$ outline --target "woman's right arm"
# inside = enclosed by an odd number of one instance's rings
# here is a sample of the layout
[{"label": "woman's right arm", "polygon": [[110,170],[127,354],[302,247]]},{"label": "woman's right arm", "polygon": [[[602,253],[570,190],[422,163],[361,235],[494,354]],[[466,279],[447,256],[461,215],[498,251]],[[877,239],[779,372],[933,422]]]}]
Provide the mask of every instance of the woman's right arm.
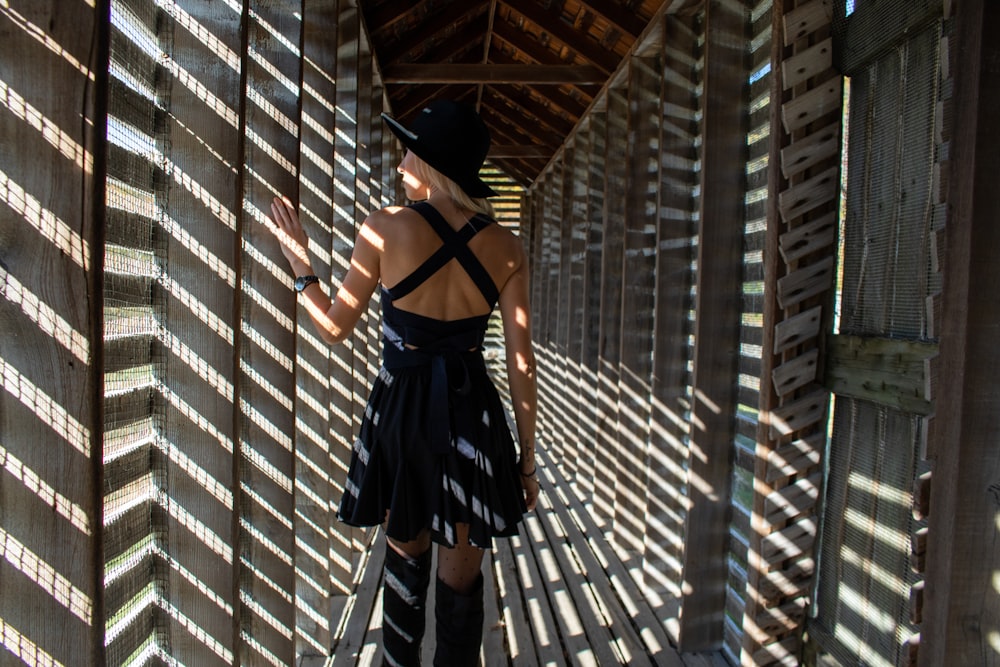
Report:
[{"label": "woman's right arm", "polygon": [[535,454],[535,431],[537,415],[537,391],[535,358],[532,346],[530,313],[528,265],[519,241],[517,245],[518,252],[517,267],[501,291],[499,302],[503,323],[508,378],[520,446],[520,472],[529,511],[534,508],[538,493]]}]

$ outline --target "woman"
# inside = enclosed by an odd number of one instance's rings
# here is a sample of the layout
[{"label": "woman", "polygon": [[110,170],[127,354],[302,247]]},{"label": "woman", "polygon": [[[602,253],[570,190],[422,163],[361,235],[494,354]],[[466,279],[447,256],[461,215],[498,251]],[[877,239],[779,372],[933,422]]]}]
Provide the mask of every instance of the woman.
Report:
[{"label": "woman", "polygon": [[[311,273],[306,236],[289,201],[277,197],[271,206],[283,251],[297,279],[296,285],[323,338],[334,344],[350,334],[379,284],[383,311],[383,366],[375,380],[354,450],[338,517],[353,526],[383,525],[387,536],[383,602],[383,645],[386,664],[418,665],[425,622],[424,605],[431,567],[430,542],[438,543],[435,665],[477,665],[484,622],[481,559],[494,537],[515,536],[524,512],[534,508],[539,491],[534,452],[536,409],[535,363],[531,343],[527,262],[519,239],[495,222],[487,197],[496,193],[477,176],[490,146],[489,133],[474,109],[443,99],[427,105],[408,129],[384,113],[385,122],[408,150],[398,167],[408,199],[419,202],[408,207],[389,207],[369,215],[359,232],[347,275],[331,304]],[[497,304],[502,316],[508,375],[521,454],[517,457],[502,403],[483,362],[482,345],[489,317]]]}]

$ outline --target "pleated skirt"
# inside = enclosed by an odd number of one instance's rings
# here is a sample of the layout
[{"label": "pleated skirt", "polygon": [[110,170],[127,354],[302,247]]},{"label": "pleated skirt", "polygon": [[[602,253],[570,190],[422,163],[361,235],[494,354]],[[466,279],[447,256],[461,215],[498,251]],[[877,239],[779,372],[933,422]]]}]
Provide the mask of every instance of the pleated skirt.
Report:
[{"label": "pleated skirt", "polygon": [[428,529],[434,542],[452,548],[456,541],[456,524],[468,523],[470,544],[490,550],[493,538],[515,536],[526,509],[518,468],[517,451],[500,397],[484,365],[469,369],[469,390],[465,395],[448,391],[451,444],[442,454],[433,450],[430,434],[430,369],[425,366],[388,370],[383,367],[373,385],[352,454],[338,517],[347,524],[364,527],[385,523],[387,536],[406,543]]}]

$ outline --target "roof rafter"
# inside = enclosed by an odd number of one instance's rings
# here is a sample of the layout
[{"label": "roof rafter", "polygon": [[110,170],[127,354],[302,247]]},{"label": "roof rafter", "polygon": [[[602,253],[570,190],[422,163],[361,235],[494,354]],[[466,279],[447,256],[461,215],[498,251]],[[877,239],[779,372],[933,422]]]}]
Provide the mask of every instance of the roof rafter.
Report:
[{"label": "roof rafter", "polygon": [[487,83],[596,84],[603,83],[607,77],[598,68],[584,65],[541,65],[458,63],[434,64],[411,63],[387,65],[383,70],[383,81],[389,84],[412,83],[437,83],[441,84],[464,83]]},{"label": "roof rafter", "polygon": [[597,42],[575,30],[569,25],[563,21],[560,15],[542,7],[531,0],[501,0],[501,3],[533,23],[560,42],[576,52],[582,57],[603,70],[607,76],[617,68],[620,59],[605,49]]}]

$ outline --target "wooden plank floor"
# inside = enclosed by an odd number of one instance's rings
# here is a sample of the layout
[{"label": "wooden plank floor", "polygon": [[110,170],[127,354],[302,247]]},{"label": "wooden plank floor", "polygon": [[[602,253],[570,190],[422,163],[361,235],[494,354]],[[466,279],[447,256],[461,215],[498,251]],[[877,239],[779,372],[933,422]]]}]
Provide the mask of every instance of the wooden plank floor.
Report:
[{"label": "wooden plank floor", "polygon": [[[660,665],[672,667],[717,667],[728,664],[718,655],[680,655],[671,645],[666,633],[626,566],[605,539],[591,512],[574,498],[556,466],[547,464],[544,455],[539,453],[539,469],[543,489],[536,512],[528,514],[518,537],[495,542],[496,548],[484,556],[486,619],[482,663],[485,667],[555,665]],[[354,592],[348,600],[327,667],[381,664],[381,578],[384,550],[381,532],[374,536]],[[423,644],[423,664],[431,665],[434,647],[433,624],[433,579],[428,594],[428,632]]]}]

